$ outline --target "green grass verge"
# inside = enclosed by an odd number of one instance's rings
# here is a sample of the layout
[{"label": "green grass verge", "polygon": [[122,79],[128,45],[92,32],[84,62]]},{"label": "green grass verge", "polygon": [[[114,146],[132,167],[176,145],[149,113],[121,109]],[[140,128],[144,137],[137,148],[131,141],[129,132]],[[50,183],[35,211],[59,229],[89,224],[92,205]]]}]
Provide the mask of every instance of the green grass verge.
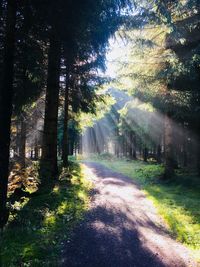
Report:
[{"label": "green grass verge", "polygon": [[200,178],[189,173],[177,173],[177,176],[173,180],[165,182],[160,180],[159,178],[162,174],[164,169],[162,165],[140,162],[142,161],[131,161],[114,159],[110,158],[102,159],[102,157],[93,156],[92,159],[115,171],[119,172],[128,176],[137,182],[145,192],[149,198],[153,201],[158,210],[168,225],[170,230],[177,240],[183,243],[189,247],[196,258],[200,261]]},{"label": "green grass verge", "polygon": [[1,266],[4,267],[33,266],[58,266],[62,244],[62,241],[66,241],[72,228],[77,221],[80,220],[85,210],[87,209],[89,200],[88,193],[90,186],[88,182],[84,178],[82,171],[82,167],[74,162],[69,170],[72,175],[71,184],[66,180],[67,172],[62,173],[62,179],[53,186],[48,188],[29,199],[25,199],[24,204],[15,203],[16,210],[10,222],[5,229],[1,243]]}]

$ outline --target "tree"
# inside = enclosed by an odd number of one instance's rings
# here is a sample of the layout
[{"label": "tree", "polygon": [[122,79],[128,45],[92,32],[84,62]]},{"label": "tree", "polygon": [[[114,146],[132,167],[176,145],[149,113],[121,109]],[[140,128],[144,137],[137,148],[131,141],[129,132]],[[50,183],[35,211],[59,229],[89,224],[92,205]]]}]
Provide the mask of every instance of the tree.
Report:
[{"label": "tree", "polygon": [[[76,21],[70,18],[70,29],[67,36],[63,36],[65,50],[69,53],[65,53],[66,70],[69,72],[65,74],[66,78],[65,106],[64,130],[63,137],[63,162],[66,167],[67,163],[67,123],[69,104],[69,84],[73,84],[71,96],[73,99],[72,109],[78,112],[80,108],[85,111],[94,110],[93,103],[94,105],[95,96],[93,88],[95,88],[98,78],[94,81],[95,75],[91,72],[96,72],[98,68],[104,68],[105,54],[109,36],[118,28],[121,23],[121,21],[116,18],[111,20],[112,14],[119,16],[119,9],[125,6],[129,2],[123,1],[116,3],[114,0],[111,4],[108,0],[101,3],[97,1],[91,5],[91,1],[89,1],[84,3],[84,5],[80,4],[80,10],[73,6],[73,3],[70,7],[71,9],[75,8],[79,15]],[[65,25],[69,25],[69,17],[66,17]],[[109,27],[107,27],[108,23],[107,23],[109,19]],[[75,79],[75,81],[70,81],[69,76],[71,80]],[[104,12],[105,16],[101,16]],[[68,39],[70,35],[70,42]],[[92,86],[88,84],[94,84]]]},{"label": "tree", "polygon": [[[50,35],[50,43],[48,55],[48,75],[47,79],[46,100],[45,112],[44,127],[43,141],[42,150],[42,163],[41,167],[44,168],[44,176],[50,177],[55,179],[57,175],[58,171],[57,160],[57,134],[58,116],[59,94],[60,65],[61,57],[61,42],[59,34],[58,35],[59,30],[57,25],[55,21],[53,21],[51,27],[52,27]],[[58,19],[59,14],[55,15],[54,20]],[[48,170],[49,173],[45,174],[45,170]]]},{"label": "tree", "polygon": [[10,133],[12,110],[13,88],[14,65],[15,37],[16,9],[17,9],[16,1],[8,0],[7,2],[6,25],[5,40],[4,51],[3,64],[2,81],[0,89],[0,136],[1,136],[0,141],[0,177],[1,181],[0,188],[0,227],[2,228],[7,221],[8,213],[6,207],[7,192],[7,188],[9,169],[9,163]]}]

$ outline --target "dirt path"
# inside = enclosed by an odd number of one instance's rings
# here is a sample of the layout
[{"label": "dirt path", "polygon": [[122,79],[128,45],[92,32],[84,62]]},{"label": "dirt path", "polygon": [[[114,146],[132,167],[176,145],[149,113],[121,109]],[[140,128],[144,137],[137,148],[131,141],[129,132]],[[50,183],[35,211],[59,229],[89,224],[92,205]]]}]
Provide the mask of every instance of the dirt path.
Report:
[{"label": "dirt path", "polygon": [[89,172],[88,177],[94,182],[95,188],[92,195],[92,201],[91,206],[83,222],[75,228],[70,240],[64,245],[62,266],[71,267],[176,267],[184,267],[197,266],[192,261],[186,248],[171,238],[162,220],[157,214],[155,209],[152,204],[139,189],[129,178],[114,172],[97,163],[85,163]]}]

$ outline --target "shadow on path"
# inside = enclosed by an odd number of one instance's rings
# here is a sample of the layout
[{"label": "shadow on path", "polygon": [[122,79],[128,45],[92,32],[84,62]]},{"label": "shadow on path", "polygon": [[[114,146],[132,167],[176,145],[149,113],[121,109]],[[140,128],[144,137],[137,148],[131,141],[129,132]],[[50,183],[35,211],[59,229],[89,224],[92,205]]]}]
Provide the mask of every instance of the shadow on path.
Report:
[{"label": "shadow on path", "polygon": [[[87,167],[89,171],[88,178],[93,182],[95,187],[90,194],[92,199],[90,209],[86,215],[84,221],[75,228],[70,239],[65,243],[63,251],[63,258],[61,266],[72,267],[176,267],[196,266],[191,264],[188,254],[181,245],[172,239],[163,224],[162,220],[158,217],[154,208],[150,201],[146,199],[144,194],[139,189],[129,178],[114,172],[97,163],[84,163]],[[185,255],[182,258],[180,251]]]}]

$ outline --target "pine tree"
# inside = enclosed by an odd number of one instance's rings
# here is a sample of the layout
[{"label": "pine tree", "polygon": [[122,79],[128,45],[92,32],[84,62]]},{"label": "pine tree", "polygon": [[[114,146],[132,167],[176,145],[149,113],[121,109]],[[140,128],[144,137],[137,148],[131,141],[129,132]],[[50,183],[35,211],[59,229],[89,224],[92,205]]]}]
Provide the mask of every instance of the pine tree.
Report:
[{"label": "pine tree", "polygon": [[2,77],[2,81],[0,89],[0,137],[1,135],[0,142],[0,227],[2,228],[7,221],[8,213],[6,208],[7,190],[8,179],[9,169],[10,135],[12,108],[13,91],[14,63],[15,39],[16,10],[17,9],[16,2],[17,1],[7,0],[6,27],[5,38],[4,51]]}]

